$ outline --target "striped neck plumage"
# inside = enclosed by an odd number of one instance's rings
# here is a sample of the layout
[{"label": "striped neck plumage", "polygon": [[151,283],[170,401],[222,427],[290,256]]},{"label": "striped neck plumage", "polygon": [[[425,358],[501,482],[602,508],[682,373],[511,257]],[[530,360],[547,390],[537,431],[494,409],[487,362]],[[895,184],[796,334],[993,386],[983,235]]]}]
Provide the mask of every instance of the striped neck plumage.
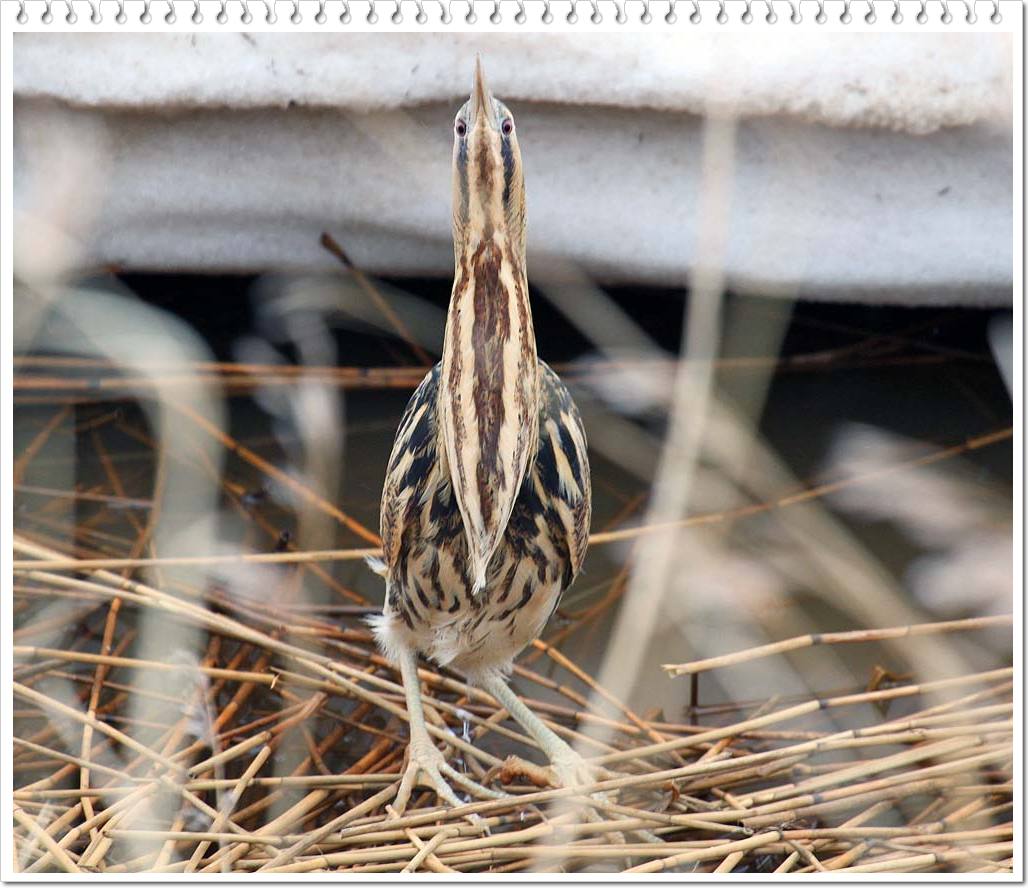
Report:
[{"label": "striped neck plumage", "polygon": [[490,94],[478,62],[472,95],[454,120],[453,211],[455,277],[447,318],[439,393],[439,427],[447,459],[453,492],[462,516],[468,545],[468,570],[471,589],[477,594],[486,584],[489,561],[501,541],[523,479],[533,458],[538,438],[538,369],[525,266],[525,201],[521,159],[510,111]]}]

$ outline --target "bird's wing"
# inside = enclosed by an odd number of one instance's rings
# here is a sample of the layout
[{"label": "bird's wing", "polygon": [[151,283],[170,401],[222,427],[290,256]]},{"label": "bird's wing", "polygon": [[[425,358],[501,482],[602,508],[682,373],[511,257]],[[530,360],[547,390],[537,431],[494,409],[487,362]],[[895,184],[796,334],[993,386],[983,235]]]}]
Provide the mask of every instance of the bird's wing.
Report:
[{"label": "bird's wing", "polygon": [[591,514],[591,482],[585,430],[578,410],[566,386],[548,365],[540,360],[540,418],[538,447],[533,472],[537,484],[545,493],[562,529],[568,552],[568,568],[565,589],[582,567],[588,543]]},{"label": "bird's wing", "polygon": [[383,558],[387,577],[396,565],[404,527],[412,499],[424,489],[427,472],[436,462],[436,395],[441,367],[438,363],[424,378],[409,401],[398,427],[388,465],[381,503],[380,529],[383,545]]}]

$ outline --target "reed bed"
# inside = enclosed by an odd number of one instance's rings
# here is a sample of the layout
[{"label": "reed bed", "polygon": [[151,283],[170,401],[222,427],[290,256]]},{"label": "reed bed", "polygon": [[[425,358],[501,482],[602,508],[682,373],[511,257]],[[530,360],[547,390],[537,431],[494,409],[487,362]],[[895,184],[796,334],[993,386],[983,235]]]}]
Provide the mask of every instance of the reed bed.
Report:
[{"label": "reed bed", "polygon": [[[635,713],[553,645],[541,640],[514,671],[518,689],[561,735],[580,744],[596,767],[595,783],[575,789],[552,787],[535,748],[493,699],[443,669],[421,669],[432,731],[473,778],[510,795],[446,810],[424,789],[401,817],[392,808],[405,749],[405,709],[398,674],[380,657],[361,619],[375,608],[326,572],[331,561],[364,556],[373,546],[319,554],[285,551],[212,558],[223,567],[268,560],[281,594],[254,600],[173,578],[173,568],[190,564],[147,554],[150,505],[136,503],[95,430],[129,422],[118,410],[75,426],[107,457],[108,489],[22,490],[51,504],[58,493],[78,505],[73,549],[61,544],[53,506],[36,508],[21,522],[14,539],[14,840],[23,873],[510,873],[523,872],[816,873],[1013,872],[1013,668],[1001,668],[942,677],[875,674],[865,686],[818,698],[752,700],[690,706],[687,719]],[[667,680],[697,681],[702,673],[829,644],[875,644],[887,639],[1008,629],[1012,618],[999,616],[793,638],[703,661],[666,665]],[[206,641],[205,655],[193,664],[141,657],[136,646],[139,619],[146,614],[197,630]],[[66,408],[55,405],[17,461],[16,476],[73,417]],[[307,574],[334,592],[337,604],[308,604],[288,593]],[[374,541],[374,533],[307,491],[356,541]],[[79,627],[70,644],[40,643],[70,621]],[[234,457],[252,465],[252,449],[228,440]],[[240,509],[245,492],[224,482],[223,494]]]},{"label": "reed bed", "polygon": [[[802,660],[810,647],[878,644],[916,637],[981,638],[983,633],[1011,631],[1011,616],[1002,614],[846,632],[807,634],[698,661],[668,664],[655,681],[687,683],[693,700],[684,713],[636,712],[566,654],[565,644],[617,601],[616,590],[566,621],[519,660],[513,682],[530,705],[596,765],[594,784],[572,789],[551,786],[536,748],[492,698],[445,670],[425,665],[420,674],[430,730],[469,777],[509,795],[446,809],[422,789],[401,816],[392,807],[406,745],[406,716],[399,676],[378,652],[362,619],[377,608],[330,569],[376,551],[375,531],[260,454],[259,444],[235,439],[184,404],[168,403],[198,437],[216,437],[239,471],[212,472],[225,503],[246,521],[251,533],[238,552],[161,557],[152,544],[160,497],[140,489],[161,484],[155,445],[141,417],[115,402],[140,395],[140,384],[101,360],[27,357],[17,360],[16,402],[36,424],[14,461],[18,513],[14,543],[14,831],[17,866],[22,872],[291,873],[458,872],[804,873],[1013,872],[1013,669],[1008,666],[943,674],[896,674],[884,668],[829,695],[702,702],[709,674],[755,661]],[[256,503],[260,488],[234,480],[244,476],[287,487],[295,501],[332,522],[347,543],[340,548],[300,551]],[[54,435],[71,435],[102,466],[103,483],[52,487],[27,482],[28,470]],[[289,368],[211,363],[181,374],[214,376],[229,396],[294,382]],[[412,387],[423,369],[307,369],[304,376],[347,386]],[[680,526],[725,523],[811,501],[854,477],[718,514],[689,516]],[[150,657],[139,636],[153,623],[203,639],[200,657]],[[198,568],[257,569],[270,594],[250,598]],[[909,459],[940,460],[1009,439],[1009,428]],[[594,546],[643,536],[654,528],[615,524],[594,533]],[[140,466],[114,457],[112,436],[150,456]],[[159,385],[173,387],[180,369],[166,367]],[[304,583],[318,587],[320,597],[298,594]],[[587,372],[619,372],[614,361]]]},{"label": "reed bed", "polygon": [[[616,740],[594,758],[613,772],[586,789],[595,795],[532,785],[536,769],[490,754],[480,739],[492,732],[526,759],[534,752],[488,696],[429,668],[422,673],[440,739],[448,739],[476,775],[495,773],[512,797],[446,810],[427,793],[401,818],[388,810],[404,751],[402,691],[366,633],[280,612],[269,614],[280,626],[269,632],[265,621],[217,613],[196,602],[96,569],[83,578],[39,571],[24,576],[33,597],[73,590],[100,608],[155,608],[174,619],[196,622],[211,634],[211,651],[197,670],[210,681],[205,694],[218,706],[213,743],[190,734],[189,715],[173,708],[154,745],[143,746],[126,732],[131,723],[117,715],[135,688],[114,679],[117,671],[176,671],[185,667],[106,654],[16,645],[16,719],[37,729],[15,740],[16,845],[25,871],[300,872],[503,871],[597,866],[643,873],[665,871],[785,871],[896,872],[944,870],[1007,871],[1012,867],[1012,669],[1000,669],[933,682],[909,683],[767,708],[755,718],[719,713],[720,726],[627,718],[614,724]],[[904,698],[917,701],[914,711],[897,718],[870,718],[866,727],[834,732],[816,728],[816,715],[839,707],[878,713],[872,705]],[[98,677],[104,701],[89,711],[67,705],[36,688],[58,676],[89,690]],[[157,793],[177,796],[183,829],[148,829],[145,800]],[[291,732],[305,735],[309,751],[286,776],[264,776],[270,760]],[[567,705],[544,707],[554,727],[570,738],[590,715],[579,708],[579,695],[567,688]],[[547,804],[568,795],[594,816],[584,819],[578,809],[548,818]],[[87,747],[76,754],[62,742],[70,726],[93,731]],[[149,850],[128,860],[118,853],[130,842]],[[48,556],[45,548],[19,540],[22,554]],[[939,631],[973,631],[984,621],[970,620]],[[553,684],[522,667],[519,678]],[[114,751],[116,768],[94,761]],[[273,803],[283,810],[271,821],[263,816]],[[860,750],[856,764],[838,753]],[[945,690],[948,702],[930,702]],[[18,632],[32,635],[31,621]]]}]

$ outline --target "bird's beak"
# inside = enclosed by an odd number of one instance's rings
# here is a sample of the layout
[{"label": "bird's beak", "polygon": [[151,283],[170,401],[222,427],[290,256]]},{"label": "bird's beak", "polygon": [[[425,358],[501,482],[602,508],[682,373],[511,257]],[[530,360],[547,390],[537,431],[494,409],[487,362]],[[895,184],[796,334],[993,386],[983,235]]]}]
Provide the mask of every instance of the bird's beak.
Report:
[{"label": "bird's beak", "polygon": [[494,129],[498,127],[493,100],[485,80],[480,57],[476,57],[475,78],[471,97],[473,110],[472,129],[484,124]]}]

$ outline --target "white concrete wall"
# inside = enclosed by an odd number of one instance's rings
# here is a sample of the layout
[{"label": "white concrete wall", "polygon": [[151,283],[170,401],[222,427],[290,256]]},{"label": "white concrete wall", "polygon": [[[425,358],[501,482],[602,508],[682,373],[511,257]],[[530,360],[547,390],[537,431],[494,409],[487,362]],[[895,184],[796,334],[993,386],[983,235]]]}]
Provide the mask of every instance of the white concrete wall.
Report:
[{"label": "white concrete wall", "polygon": [[16,210],[27,226],[55,227],[73,243],[78,261],[130,268],[208,271],[333,267],[317,240],[322,230],[332,231],[360,266],[376,274],[450,274],[449,227],[451,123],[469,88],[474,54],[481,51],[491,85],[516,115],[528,183],[530,263],[551,254],[606,282],[684,284],[697,262],[698,227],[715,223],[699,217],[704,114],[737,119],[734,152],[720,159],[732,169],[724,260],[730,286],[750,292],[870,301],[1010,303],[1012,281],[1011,45],[1002,34],[791,34],[785,39],[681,32],[648,35],[430,34],[199,34],[192,35],[16,34]]}]

